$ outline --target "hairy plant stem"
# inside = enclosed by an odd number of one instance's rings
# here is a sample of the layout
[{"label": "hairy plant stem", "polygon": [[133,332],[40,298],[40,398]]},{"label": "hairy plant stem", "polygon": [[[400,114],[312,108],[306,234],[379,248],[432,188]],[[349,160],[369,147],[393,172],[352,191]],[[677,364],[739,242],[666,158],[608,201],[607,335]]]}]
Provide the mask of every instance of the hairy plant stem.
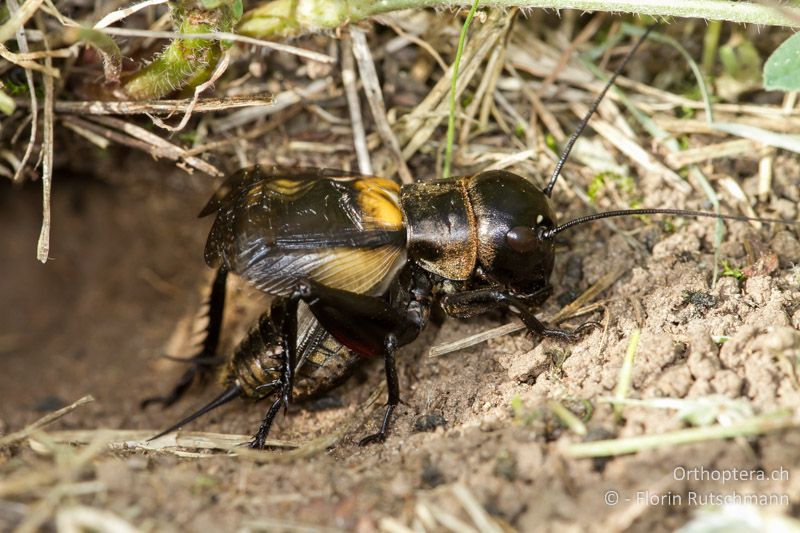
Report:
[{"label": "hairy plant stem", "polygon": [[[182,38],[173,40],[154,60],[124,84],[124,91],[131,99],[140,100],[161,98],[174,91],[186,88],[190,89],[206,81],[214,69],[224,48],[231,44],[224,41]],[[232,4],[223,3],[213,9],[204,9],[190,0],[181,0],[170,4],[174,27],[181,33],[187,34],[198,33],[226,32],[231,31],[238,19]]]},{"label": "hairy plant stem", "polygon": [[[336,28],[344,24],[356,22],[375,15],[403,9],[431,7],[449,8],[455,5],[469,6],[469,1],[454,2],[447,0],[276,0],[262,4],[245,14],[238,28],[239,33],[261,38],[270,38],[291,36],[303,33]],[[765,4],[723,0],[684,0],[677,2],[670,0],[493,0],[480,2],[478,6],[485,7],[564,9],[575,9],[583,11],[599,11],[667,17],[695,18],[772,26],[800,27],[800,9],[786,6],[778,8]]]}]

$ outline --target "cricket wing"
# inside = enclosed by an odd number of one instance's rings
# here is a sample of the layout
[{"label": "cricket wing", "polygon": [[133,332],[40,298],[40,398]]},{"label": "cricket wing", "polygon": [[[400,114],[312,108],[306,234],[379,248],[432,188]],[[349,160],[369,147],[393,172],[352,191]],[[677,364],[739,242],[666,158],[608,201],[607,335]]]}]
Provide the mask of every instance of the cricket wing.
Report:
[{"label": "cricket wing", "polygon": [[256,168],[235,174],[211,200],[201,214],[218,213],[204,251],[209,265],[223,262],[229,270],[243,277],[262,291],[276,295],[288,295],[298,279],[308,278],[330,287],[358,293],[381,294],[405,262],[405,229],[399,203],[399,185],[387,179],[326,169],[286,169],[275,167],[268,170]]}]

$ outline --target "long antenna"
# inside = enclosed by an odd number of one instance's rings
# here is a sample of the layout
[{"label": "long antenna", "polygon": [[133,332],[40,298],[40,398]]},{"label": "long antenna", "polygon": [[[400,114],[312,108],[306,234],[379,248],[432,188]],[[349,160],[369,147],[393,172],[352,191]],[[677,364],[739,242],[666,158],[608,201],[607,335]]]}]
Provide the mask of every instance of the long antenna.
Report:
[{"label": "long antenna", "polygon": [[800,221],[761,218],[735,215],[718,214],[700,211],[673,209],[643,208],[645,209],[640,209],[618,210],[594,214],[581,217],[567,222],[556,227],[541,233],[541,238],[545,239],[550,238],[563,231],[574,226],[596,220],[607,218],[640,215],[664,214],[691,217],[704,217],[740,221],[755,221],[764,223],[794,225],[800,225]]},{"label": "long antenna", "polygon": [[650,33],[654,26],[649,26],[638,40],[631,50],[627,54],[620,65],[615,70],[599,95],[594,101],[589,110],[581,121],[578,127],[569,139],[557,163],[549,182],[543,191],[546,196],[550,197],[563,167],[575,143],[584,130],[592,116],[596,111],[608,90],[613,84],[624,68]]},{"label": "long antenna", "polygon": [[167,429],[152,437],[146,440],[150,442],[172,432],[193,421],[212,410],[241,396],[243,391],[239,384],[234,384],[227,389],[219,396],[206,405]]}]

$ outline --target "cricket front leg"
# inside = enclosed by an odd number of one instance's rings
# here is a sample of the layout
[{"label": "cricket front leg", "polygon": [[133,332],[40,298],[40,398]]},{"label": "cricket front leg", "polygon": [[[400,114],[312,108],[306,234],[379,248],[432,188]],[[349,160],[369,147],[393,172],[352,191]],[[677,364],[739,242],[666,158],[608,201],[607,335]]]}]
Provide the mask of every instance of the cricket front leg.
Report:
[{"label": "cricket front leg", "polygon": [[398,347],[412,341],[425,325],[428,315],[427,294],[415,296],[398,307],[392,307],[385,299],[326,287],[310,280],[303,280],[297,286],[303,300],[320,323],[337,341],[364,357],[383,357],[388,391],[388,402],[379,431],[362,439],[359,444],[364,445],[385,440],[390,426],[393,412],[400,401],[399,386],[395,363],[395,354]]},{"label": "cricket front leg", "polygon": [[382,423],[378,432],[366,436],[358,442],[358,446],[365,446],[372,443],[385,441],[393,412],[400,401],[399,386],[395,363],[395,353],[397,346],[397,341],[393,334],[389,334],[385,340],[384,357],[384,363],[388,394],[388,399]]},{"label": "cricket front leg", "polygon": [[601,326],[598,322],[589,321],[571,331],[548,327],[535,317],[524,300],[495,288],[487,288],[450,294],[442,298],[441,303],[443,309],[450,317],[465,318],[496,309],[505,308],[520,318],[529,332],[542,336],[569,341],[575,341],[585,332],[592,328]]}]

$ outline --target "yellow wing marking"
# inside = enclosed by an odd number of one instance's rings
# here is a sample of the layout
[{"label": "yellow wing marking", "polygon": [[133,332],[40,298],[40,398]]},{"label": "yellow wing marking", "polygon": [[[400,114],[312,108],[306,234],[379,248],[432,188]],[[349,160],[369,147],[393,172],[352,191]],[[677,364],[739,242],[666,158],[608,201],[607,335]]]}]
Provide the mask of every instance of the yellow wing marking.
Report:
[{"label": "yellow wing marking", "polygon": [[404,248],[388,245],[372,249],[337,248],[325,251],[326,258],[319,266],[310,272],[310,277],[321,284],[331,287],[358,293],[380,294],[384,292],[398,270],[404,263]]},{"label": "yellow wing marking", "polygon": [[390,180],[383,178],[369,178],[356,180],[353,186],[359,191],[358,204],[364,212],[366,220],[387,228],[396,229],[402,228],[403,222],[402,213],[399,207],[399,198],[400,186]]}]

